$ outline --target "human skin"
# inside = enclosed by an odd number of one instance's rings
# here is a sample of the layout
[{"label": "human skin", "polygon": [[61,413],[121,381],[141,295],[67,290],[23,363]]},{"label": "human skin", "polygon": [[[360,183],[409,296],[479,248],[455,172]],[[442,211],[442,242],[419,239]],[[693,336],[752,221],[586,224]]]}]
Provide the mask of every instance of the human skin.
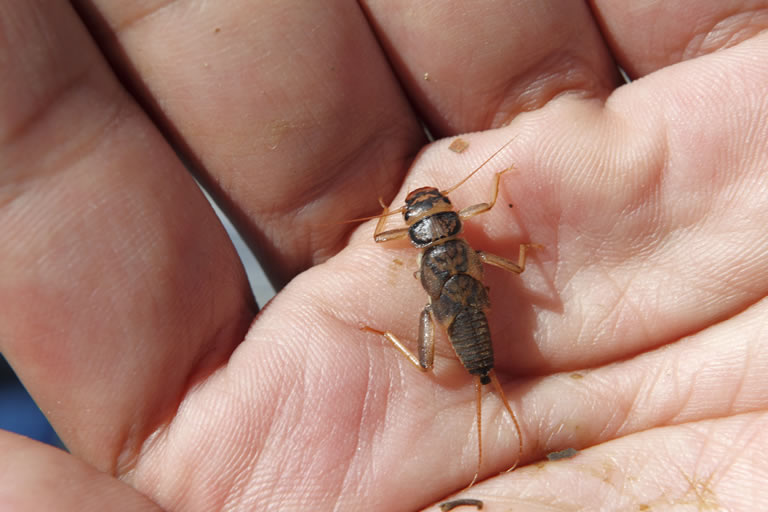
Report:
[{"label": "human skin", "polygon": [[[651,509],[677,506],[749,510],[768,501],[764,448],[768,442],[768,353],[765,332],[768,250],[768,43],[766,2],[505,2],[302,2],[47,2],[0,2],[0,348],[73,455],[0,432],[0,508],[78,510],[415,510],[453,495],[483,499],[487,510]],[[511,139],[504,151],[450,197],[460,207],[488,200],[494,172],[515,165],[502,180],[496,208],[467,222],[465,236],[474,247],[514,259],[519,243],[540,243],[522,276],[487,269],[497,372],[522,425],[524,452],[497,396],[484,394],[484,460],[479,483],[461,493],[474,476],[477,453],[473,384],[440,337],[434,374],[422,374],[382,338],[360,330],[361,324],[393,331],[413,344],[425,295],[414,278],[416,251],[403,242],[373,243],[374,222],[343,225],[342,220],[378,213],[378,196],[397,208],[409,190],[428,185],[448,188]],[[236,253],[171,143],[228,212],[259,256],[280,293],[258,314]],[[547,453],[571,447],[582,451],[573,459],[541,463]],[[459,155],[447,149],[451,136],[468,132],[469,149]],[[418,118],[444,140],[428,145]],[[622,86],[616,62],[636,81]]]}]

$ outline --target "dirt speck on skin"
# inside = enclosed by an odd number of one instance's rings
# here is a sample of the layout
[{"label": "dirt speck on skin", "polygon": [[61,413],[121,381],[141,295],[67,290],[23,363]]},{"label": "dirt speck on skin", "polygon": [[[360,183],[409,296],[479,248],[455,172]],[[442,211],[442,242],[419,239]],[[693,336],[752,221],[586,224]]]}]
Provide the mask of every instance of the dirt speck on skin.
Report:
[{"label": "dirt speck on skin", "polygon": [[415,264],[415,261],[404,261],[404,259],[398,258],[393,258],[387,266],[387,281],[388,285],[394,288],[402,287],[408,283],[411,273],[409,269],[411,264]]},{"label": "dirt speck on skin", "polygon": [[456,153],[461,153],[465,151],[469,147],[469,143],[461,138],[456,138],[458,139],[453,140],[448,149]]},{"label": "dirt speck on skin", "polygon": [[452,510],[455,508],[463,506],[469,506],[476,507],[478,511],[483,509],[484,504],[481,500],[473,499],[458,499],[445,502],[439,505],[441,512],[447,512]]},{"label": "dirt speck on skin", "polygon": [[555,461],[563,459],[573,458],[575,456],[579,453],[577,449],[571,448],[566,448],[566,449],[550,453],[546,456],[549,461]]}]

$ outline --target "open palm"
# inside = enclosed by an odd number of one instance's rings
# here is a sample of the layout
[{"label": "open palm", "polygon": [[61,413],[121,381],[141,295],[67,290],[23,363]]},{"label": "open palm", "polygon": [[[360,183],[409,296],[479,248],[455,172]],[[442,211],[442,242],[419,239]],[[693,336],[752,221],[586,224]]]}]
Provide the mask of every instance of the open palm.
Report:
[{"label": "open palm", "polygon": [[[503,177],[496,208],[465,223],[466,239],[479,249],[515,259],[519,243],[539,243],[521,277],[487,268],[497,372],[522,425],[524,448],[518,468],[517,435],[496,395],[484,394],[484,460],[479,483],[459,495],[483,499],[487,510],[642,509],[679,504],[738,510],[768,500],[761,447],[765,446],[768,354],[764,349],[768,283],[768,193],[768,9],[716,2],[648,3],[633,9],[617,2],[500,2],[334,2],[125,3],[121,2],[7,3],[0,8],[0,347],[74,455],[69,455],[4,432],[0,437],[0,502],[33,508],[213,510],[411,510],[437,503],[470,483],[477,455],[473,382],[440,334],[434,374],[420,374],[385,340],[360,330],[361,324],[392,331],[414,344],[425,295],[415,277],[417,251],[403,242],[373,243],[374,221],[354,226],[339,221],[377,213],[379,196],[399,207],[408,191],[423,186],[450,187],[511,138],[513,142],[450,198],[460,207],[488,200],[494,171],[513,165],[517,170]],[[242,230],[281,292],[258,315],[234,249],[168,141],[172,143]],[[448,150],[449,139],[428,146],[419,119],[439,138],[474,131],[461,155]],[[582,450],[573,459],[541,463],[547,453],[568,447]],[[616,62],[636,81],[622,87]]]}]

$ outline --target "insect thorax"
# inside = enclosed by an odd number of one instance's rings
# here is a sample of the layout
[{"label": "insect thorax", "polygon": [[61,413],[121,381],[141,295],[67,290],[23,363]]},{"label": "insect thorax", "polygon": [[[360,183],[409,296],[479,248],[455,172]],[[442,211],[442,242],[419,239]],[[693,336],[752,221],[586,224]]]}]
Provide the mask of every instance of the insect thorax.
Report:
[{"label": "insect thorax", "polygon": [[422,187],[409,193],[405,200],[405,208],[403,212],[403,216],[406,224],[410,225],[417,220],[422,217],[443,211],[452,211],[453,207],[448,197],[444,195],[437,189],[433,187]]},{"label": "insect thorax", "polygon": [[426,248],[445,240],[455,237],[461,232],[462,226],[460,218],[457,212],[453,211],[445,211],[426,216],[412,224],[409,229],[409,235],[411,243],[418,248]]},{"label": "insect thorax", "polygon": [[483,275],[482,261],[479,256],[469,245],[466,241],[460,238],[455,238],[425,249],[420,259],[420,277],[422,286],[432,299],[437,299],[440,295],[446,282],[453,276],[459,274],[467,274],[482,283]]}]

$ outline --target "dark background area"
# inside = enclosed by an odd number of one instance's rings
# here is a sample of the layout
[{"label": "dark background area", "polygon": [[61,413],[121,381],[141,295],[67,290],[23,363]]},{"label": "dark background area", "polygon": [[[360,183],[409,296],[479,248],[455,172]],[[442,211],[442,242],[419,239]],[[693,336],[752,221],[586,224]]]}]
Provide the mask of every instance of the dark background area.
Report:
[{"label": "dark background area", "polygon": [[62,446],[58,438],[42,413],[21,384],[13,371],[4,358],[0,355],[0,429],[22,434],[34,439],[57,446]]}]

